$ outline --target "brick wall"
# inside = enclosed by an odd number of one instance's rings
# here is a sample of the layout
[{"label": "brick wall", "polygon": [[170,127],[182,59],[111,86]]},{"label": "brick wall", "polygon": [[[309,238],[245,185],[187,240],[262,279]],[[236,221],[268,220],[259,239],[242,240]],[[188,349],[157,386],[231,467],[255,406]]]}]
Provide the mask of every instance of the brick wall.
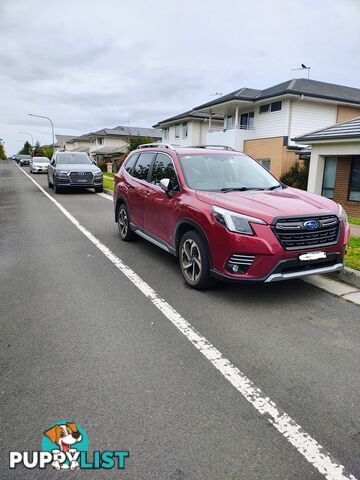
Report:
[{"label": "brick wall", "polygon": [[272,138],[267,138],[251,140],[244,140],[244,152],[257,160],[263,160],[268,159],[271,161],[270,170],[272,174],[278,178],[286,171],[287,171],[294,162],[299,160],[298,156],[295,152],[288,150],[286,146],[284,146],[284,137],[276,137]]},{"label": "brick wall", "polygon": [[334,196],[333,200],[341,204],[349,215],[356,216],[360,216],[360,202],[348,201],[349,183],[350,178],[351,162],[351,156],[345,157],[338,157],[337,162],[336,174],[335,181],[334,192]]}]

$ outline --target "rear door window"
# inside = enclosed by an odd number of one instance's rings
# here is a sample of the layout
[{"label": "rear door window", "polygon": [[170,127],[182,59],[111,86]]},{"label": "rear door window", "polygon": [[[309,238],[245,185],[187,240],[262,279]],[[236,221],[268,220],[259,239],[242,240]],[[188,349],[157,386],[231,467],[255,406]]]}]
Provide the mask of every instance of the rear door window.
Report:
[{"label": "rear door window", "polygon": [[141,153],[139,156],[133,171],[132,175],[136,178],[144,180],[147,180],[149,171],[150,170],[150,166],[153,159],[154,155],[153,153]]}]

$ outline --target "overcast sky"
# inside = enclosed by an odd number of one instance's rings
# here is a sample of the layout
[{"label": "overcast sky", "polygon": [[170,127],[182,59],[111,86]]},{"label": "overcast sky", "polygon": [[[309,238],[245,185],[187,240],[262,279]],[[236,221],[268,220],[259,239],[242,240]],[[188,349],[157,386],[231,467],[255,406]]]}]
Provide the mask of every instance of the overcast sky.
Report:
[{"label": "overcast sky", "polygon": [[29,132],[42,143],[51,143],[50,123],[26,115],[32,113],[51,117],[55,125],[55,133],[80,134],[105,127],[110,128],[120,124],[145,127],[215,98],[211,95],[216,92],[228,93],[243,86],[262,89],[302,74],[290,70],[304,63],[311,66],[311,78],[360,88],[360,0],[106,0],[0,0],[0,134],[8,154],[17,152],[26,137],[17,131]]}]

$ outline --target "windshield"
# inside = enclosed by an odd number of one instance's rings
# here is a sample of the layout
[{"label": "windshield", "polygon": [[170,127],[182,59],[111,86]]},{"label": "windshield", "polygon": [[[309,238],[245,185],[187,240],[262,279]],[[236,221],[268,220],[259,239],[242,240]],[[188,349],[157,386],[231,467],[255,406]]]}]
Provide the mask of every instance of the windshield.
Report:
[{"label": "windshield", "polygon": [[196,190],[215,191],[225,191],[254,189],[258,190],[273,189],[282,185],[264,168],[256,161],[246,155],[222,154],[193,154],[191,155],[180,155],[180,161],[186,182],[189,187]]},{"label": "windshield", "polygon": [[65,154],[60,154],[58,157],[58,163],[61,164],[90,164],[92,163],[89,157],[86,153],[63,153]]},{"label": "windshield", "polygon": [[33,157],[33,162],[38,163],[49,163],[49,159],[46,157]]}]

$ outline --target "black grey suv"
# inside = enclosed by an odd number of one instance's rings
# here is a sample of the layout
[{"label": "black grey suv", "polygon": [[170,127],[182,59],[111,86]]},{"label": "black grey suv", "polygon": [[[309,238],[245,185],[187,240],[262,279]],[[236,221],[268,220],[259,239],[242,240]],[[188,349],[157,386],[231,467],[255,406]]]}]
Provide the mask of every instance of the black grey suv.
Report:
[{"label": "black grey suv", "polygon": [[86,153],[82,152],[55,152],[52,158],[47,172],[48,178],[48,185],[50,188],[54,188],[54,193],[58,193],[62,190],[72,188],[94,188],[96,192],[101,192],[103,189],[103,175],[101,170],[94,163]]}]

